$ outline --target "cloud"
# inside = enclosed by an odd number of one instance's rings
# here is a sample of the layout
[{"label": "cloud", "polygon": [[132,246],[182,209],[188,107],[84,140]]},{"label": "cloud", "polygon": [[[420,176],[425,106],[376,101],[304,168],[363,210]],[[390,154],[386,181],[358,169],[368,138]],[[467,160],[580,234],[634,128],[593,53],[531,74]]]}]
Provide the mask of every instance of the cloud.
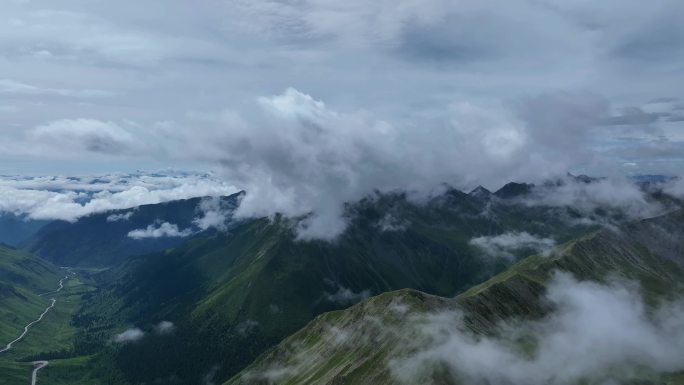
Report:
[{"label": "cloud", "polygon": [[[127,27],[106,17],[100,17],[95,13],[74,10],[73,4],[64,7],[44,8],[39,3],[34,6],[30,2],[17,11],[9,10],[5,20],[9,19],[9,23],[4,29],[4,35],[0,42],[11,57],[29,57],[36,60],[52,60],[79,61],[95,65],[151,66],[161,60],[176,56],[182,56],[183,52],[176,46],[185,40],[162,34],[145,32]],[[198,48],[206,45],[201,42],[197,42]]]},{"label": "cloud", "polygon": [[[114,336],[114,341],[118,343],[126,343],[138,341],[145,337],[146,333],[139,328],[135,327],[136,328],[130,328]],[[160,335],[163,335],[171,333],[176,329],[173,323],[169,321],[161,321],[154,326],[154,332]]]},{"label": "cloud", "polygon": [[[629,379],[637,374],[673,372],[684,369],[684,365],[678,358],[684,354],[684,305],[681,301],[664,303],[651,313],[643,302],[637,285],[614,282],[608,285],[591,282],[578,282],[566,275],[558,274],[548,289],[547,298],[556,310],[543,320],[500,325],[499,337],[475,335],[463,328],[460,315],[455,313],[434,314],[421,319],[418,326],[420,333],[411,340],[422,342],[424,346],[412,346],[418,350],[407,357],[394,359],[390,364],[393,375],[402,382],[411,383],[443,364],[449,369],[448,373],[467,383],[550,384],[572,384],[582,380],[594,385]],[[520,338],[532,339],[535,347],[531,353],[521,351]]]},{"label": "cloud", "polygon": [[229,195],[236,192],[235,188],[211,176],[199,174],[176,174],[169,172],[161,174],[149,173],[104,175],[96,177],[18,177],[4,176],[0,177],[0,212],[7,212],[19,215],[25,214],[31,219],[55,219],[73,221],[86,215],[120,209],[127,209],[146,204],[154,204],[167,201],[197,197]]},{"label": "cloud", "polygon": [[[259,99],[261,124],[253,125],[247,121],[224,132],[222,140],[216,142],[224,151],[220,158],[222,177],[244,187],[247,193],[236,213],[237,216],[266,216],[278,212],[294,217],[308,216],[298,227],[298,236],[303,239],[320,238],[331,239],[344,231],[343,203],[357,200],[377,190],[406,189],[427,195],[445,181],[458,185],[497,184],[511,178],[538,179],[565,172],[578,157],[591,158],[592,153],[584,149],[584,143],[598,117],[607,111],[605,100],[583,94],[548,95],[509,105],[493,102],[456,102],[449,105],[447,122],[436,123],[428,129],[391,124],[362,111],[342,113],[329,108],[325,103],[295,89],[288,89],[282,94]],[[560,134],[549,130],[549,123],[563,126]]]},{"label": "cloud", "polygon": [[550,238],[539,237],[525,232],[508,232],[493,236],[482,236],[474,238],[469,241],[470,244],[482,250],[486,256],[498,258],[514,259],[513,251],[524,249],[530,249],[538,252],[545,253],[549,252],[556,244],[554,240]]},{"label": "cloud", "polygon": [[220,231],[225,231],[232,216],[235,209],[234,207],[228,207],[224,201],[217,197],[209,197],[204,199],[200,202],[199,209],[202,215],[193,219],[193,223],[202,230],[206,230],[210,228],[215,228]]},{"label": "cloud", "polygon": [[[504,319],[483,334],[480,325],[464,322],[464,311],[459,308],[422,312],[409,312],[410,305],[395,297],[387,306],[387,312],[378,315],[365,312],[359,317],[335,326],[325,322],[317,324],[317,344],[313,347],[295,339],[284,343],[280,355],[267,367],[262,366],[243,374],[245,380],[290,381],[311,372],[312,368],[328,367],[331,355],[357,350],[359,346],[382,346],[379,373],[389,372],[393,382],[411,384],[450,383],[532,385],[567,385],[579,383],[594,384],[624,383],[634,379],[681,371],[684,365],[679,358],[684,354],[684,298],[680,296],[648,304],[644,302],[639,285],[634,282],[613,278],[604,283],[589,281],[578,281],[566,273],[555,273],[542,300],[552,310],[542,318]],[[364,308],[375,309],[378,301],[363,303]]]},{"label": "cloud", "polygon": [[145,334],[141,329],[137,328],[128,329],[114,337],[114,341],[119,343],[123,343],[134,342],[139,340],[143,338]]},{"label": "cloud", "polygon": [[209,371],[209,372],[202,377],[202,385],[217,385],[215,381],[215,378],[217,373],[220,368],[219,366],[213,366]]},{"label": "cloud", "polygon": [[[210,2],[200,6],[176,0],[136,5],[136,19],[128,17],[129,1],[100,4],[69,0],[56,5],[33,1],[7,4],[0,16],[0,48],[4,54],[2,89],[15,95],[11,117],[4,117],[0,159],[7,169],[44,169],[45,162],[68,159],[63,168],[111,167],[112,161],[126,161],[122,167],[130,170],[180,164],[220,169],[224,180],[249,192],[237,216],[264,216],[279,212],[302,219],[297,233],[301,239],[331,239],[345,230],[343,202],[355,201],[375,190],[414,189],[424,194],[444,182],[466,190],[480,183],[493,189],[512,179],[529,181],[577,170],[594,174],[612,174],[628,163],[635,172],[681,170],[681,125],[673,111],[652,111],[654,104],[677,104],[673,99],[639,105],[638,101],[681,96],[675,80],[682,77],[681,20],[684,8],[677,0],[584,2],[476,1],[419,0],[346,1],[344,7],[330,0]],[[83,100],[101,91],[110,97]]]},{"label": "cloud", "polygon": [[603,119],[601,123],[608,125],[643,125],[656,122],[660,116],[656,113],[647,113],[638,107],[629,107],[624,109],[620,115],[612,116]]},{"label": "cloud", "polygon": [[245,336],[246,336],[255,332],[259,326],[259,322],[251,319],[247,319],[247,320],[242,322],[237,325],[236,325],[235,329],[240,335]]},{"label": "cloud", "polygon": [[108,216],[106,220],[109,222],[126,221],[130,219],[130,218],[134,213],[134,211],[129,211],[129,212],[118,214],[113,214]]},{"label": "cloud", "polygon": [[369,290],[364,290],[360,292],[355,292],[348,288],[344,287],[340,285],[335,293],[330,293],[326,292],[324,297],[327,301],[342,305],[350,305],[367,298],[371,295]]},{"label": "cloud", "polygon": [[157,222],[157,223],[148,225],[145,229],[139,229],[133,230],[128,233],[128,237],[138,240],[142,239],[151,238],[174,237],[186,237],[192,235],[193,233],[192,229],[179,230],[177,225],[166,222],[161,223]]},{"label": "cloud", "polygon": [[[106,129],[80,128],[80,124],[59,124],[47,131],[62,134],[53,139],[66,141],[72,148],[109,154],[146,153],[164,154],[173,158],[215,163],[219,165],[218,176],[248,191],[234,215],[238,218],[271,216],[277,212],[298,219],[297,234],[300,239],[334,239],[346,229],[344,203],[356,201],[376,191],[408,190],[417,196],[428,196],[446,182],[466,189],[479,184],[498,187],[511,180],[539,181],[562,174],[577,165],[579,159],[588,164],[603,163],[602,154],[586,144],[599,128],[599,120],[610,113],[609,102],[596,94],[560,92],[519,99],[505,103],[497,100],[484,99],[477,102],[463,100],[451,102],[443,112],[443,119],[426,121],[422,126],[385,121],[366,111],[338,111],[310,95],[289,87],[281,94],[258,98],[248,113],[227,112],[209,119],[213,124],[190,132],[177,124],[160,125],[146,134],[147,141],[130,130],[100,122],[87,122]],[[197,219],[197,226],[224,226],[221,222],[225,214],[208,208],[203,216]],[[149,149],[144,143],[155,143]]]},{"label": "cloud", "polygon": [[635,183],[627,178],[621,177],[598,179],[586,184],[571,177],[566,177],[558,183],[541,185],[534,188],[531,195],[523,198],[522,203],[530,205],[564,206],[574,209],[586,216],[590,216],[596,210],[616,210],[630,218],[635,219],[654,216],[666,210],[660,203],[649,198],[647,194]]},{"label": "cloud", "polygon": [[398,232],[406,230],[410,224],[407,220],[403,219],[392,213],[386,213],[378,222],[376,225],[381,231],[386,232]]},{"label": "cloud", "polygon": [[107,97],[115,95],[112,92],[99,90],[87,90],[89,89],[80,90],[53,88],[46,88],[24,83],[9,79],[0,79],[0,93],[13,94],[38,95],[53,95],[71,97],[91,98],[96,97]]},{"label": "cloud", "polygon": [[135,152],[138,147],[135,137],[130,132],[114,123],[88,119],[67,120],[53,121],[46,125],[37,127],[28,133],[31,142],[45,147],[56,146],[60,152],[77,151],[83,151],[107,154],[122,154]]},{"label": "cloud", "polygon": [[171,333],[175,330],[175,326],[173,322],[167,321],[160,321],[154,328],[157,333],[162,335]]},{"label": "cloud", "polygon": [[[479,184],[498,187],[511,180],[539,181],[564,174],[580,161],[595,165],[604,162],[603,154],[586,144],[600,128],[598,122],[610,112],[608,100],[591,93],[553,93],[506,102],[484,99],[477,102],[463,100],[449,103],[441,120],[430,120],[421,126],[405,123],[392,123],[363,110],[338,111],[310,95],[289,87],[281,94],[259,98],[246,113],[224,113],[209,126],[191,131],[175,124],[159,125],[142,136],[132,123],[123,127],[116,124],[90,120],[62,121],[37,128],[29,135],[38,145],[59,142],[76,152],[94,152],[106,155],[164,154],[170,158],[219,164],[218,176],[248,192],[233,215],[238,218],[271,216],[276,213],[299,219],[296,231],[299,239],[334,239],[346,229],[345,203],[357,201],[377,191],[406,190],[417,196],[429,196],[445,182],[465,189]],[[208,207],[195,223],[201,228],[214,226],[221,229],[228,213]],[[602,203],[614,204],[607,188],[601,194]]]},{"label": "cloud", "polygon": [[668,181],[664,183],[662,187],[664,192],[678,198],[684,198],[684,179],[680,177],[681,178],[676,178]]}]

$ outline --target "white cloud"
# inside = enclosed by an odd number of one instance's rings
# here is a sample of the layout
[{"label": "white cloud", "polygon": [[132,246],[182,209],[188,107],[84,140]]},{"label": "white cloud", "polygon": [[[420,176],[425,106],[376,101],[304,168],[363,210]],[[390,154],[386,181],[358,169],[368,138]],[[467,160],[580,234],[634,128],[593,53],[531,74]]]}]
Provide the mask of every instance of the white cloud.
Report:
[{"label": "white cloud", "polygon": [[[566,385],[584,383],[594,385],[630,382],[634,378],[683,371],[684,363],[680,359],[684,354],[684,300],[682,296],[648,305],[644,302],[639,286],[633,282],[615,279],[604,283],[576,280],[566,273],[557,273],[548,285],[545,297],[540,299],[551,311],[544,317],[534,320],[527,318],[502,320],[484,335],[478,322],[474,325],[478,332],[472,331],[473,324],[464,322],[464,311],[460,309],[426,312],[407,312],[409,305],[396,298],[386,306],[388,311],[382,314],[364,313],[362,317],[353,317],[353,321],[333,326],[324,322],[317,326],[319,342],[312,347],[296,339],[284,342],[283,351],[286,355],[274,356],[269,366],[256,368],[243,374],[245,380],[267,380],[273,382],[285,382],[303,378],[314,368],[329,367],[330,354],[358,350],[358,346],[382,346],[386,354],[377,373],[387,369],[395,382],[410,384],[443,383],[447,375],[457,384]],[[375,310],[379,302],[371,301],[360,305]],[[340,374],[333,369],[326,375]]]},{"label": "white cloud", "polygon": [[[247,192],[235,214],[237,218],[270,216],[276,213],[302,218],[296,231],[300,239],[333,239],[346,229],[343,203],[356,201],[376,191],[408,190],[415,196],[428,196],[446,182],[465,189],[479,184],[497,187],[511,180],[537,181],[563,174],[581,160],[590,164],[603,162],[603,156],[585,144],[598,129],[596,123],[610,112],[606,99],[587,93],[555,93],[504,103],[495,100],[461,101],[451,103],[442,120],[429,120],[423,125],[389,123],[366,111],[342,112],[329,108],[323,101],[289,87],[283,94],[258,98],[254,108],[245,114],[225,113],[211,125],[191,130],[175,124],[161,124],[142,134],[135,124],[120,125],[92,120],[60,121],[34,129],[28,137],[40,148],[56,142],[74,151],[114,155],[159,156],[188,161],[210,162],[219,165],[219,175]],[[568,183],[549,193],[545,192],[531,204],[576,205],[586,208],[604,205],[628,210],[633,217],[652,213],[655,206],[646,201],[642,193],[628,183],[611,179],[587,185]],[[222,229],[225,213],[215,210],[207,210],[195,223],[202,228],[214,226]]]},{"label": "white cloud", "polygon": [[109,222],[126,221],[130,219],[130,218],[134,213],[134,211],[127,211],[129,212],[118,214],[113,214],[108,216],[106,220]]},{"label": "white cloud", "polygon": [[[393,360],[390,365],[393,375],[402,382],[412,383],[441,364],[446,366],[462,381],[470,383],[547,384],[571,384],[583,380],[591,384],[604,384],[627,379],[637,374],[673,372],[684,369],[684,365],[679,358],[684,354],[684,302],[664,303],[653,312],[647,310],[636,285],[620,283],[605,285],[592,282],[578,282],[566,275],[558,274],[549,288],[547,298],[557,309],[550,315],[540,321],[502,325],[497,338],[475,335],[463,328],[460,313],[445,313],[427,316],[418,322],[419,335],[411,337],[417,350],[409,356]],[[536,347],[530,355],[523,353],[516,339],[525,337],[536,341]]]},{"label": "white cloud", "polygon": [[[603,99],[584,94],[547,95],[511,105],[484,101],[480,104],[461,102],[451,104],[448,122],[431,122],[430,128],[391,124],[362,111],[342,113],[331,109],[321,101],[294,89],[288,89],[284,94],[259,99],[263,122],[253,126],[249,123],[226,130],[221,141],[214,143],[225,151],[220,158],[224,177],[244,187],[247,194],[236,214],[240,216],[264,216],[279,212],[293,217],[311,215],[298,228],[299,238],[334,238],[346,228],[342,213],[344,202],[355,201],[377,190],[407,189],[425,195],[445,182],[461,186],[481,184],[502,184],[512,179],[535,180],[565,173],[578,157],[591,158],[583,143],[593,129],[591,124],[607,111]],[[556,124],[562,132],[549,131],[549,124]]]},{"label": "white cloud", "polygon": [[410,224],[408,221],[392,213],[386,213],[378,222],[376,225],[381,231],[386,232],[400,232],[406,230]]},{"label": "white cloud", "polygon": [[209,197],[204,199],[200,203],[199,208],[201,215],[193,220],[193,223],[202,230],[206,230],[210,228],[215,228],[220,231],[225,231],[234,211],[234,207],[227,207],[219,197]]},{"label": "white cloud", "polygon": [[[364,197],[375,188],[430,190],[443,181],[464,189],[480,184],[495,188],[510,180],[530,180],[582,169],[597,175],[633,162],[633,172],[683,169],[681,124],[665,121],[671,110],[634,104],[664,96],[679,96],[682,54],[682,3],[678,0],[582,2],[477,1],[417,0],[348,1],[343,5],[331,0],[210,2],[198,5],[176,0],[136,5],[136,18],[129,18],[129,1],[95,4],[69,0],[54,5],[41,2],[8,3],[0,16],[0,48],[5,54],[0,66],[5,79],[0,88],[16,97],[16,112],[4,118],[0,158],[8,168],[60,159],[77,160],[64,167],[83,167],[91,161],[128,160],[128,170],[154,163],[199,162],[200,167],[222,165],[224,178],[249,192],[238,214],[263,216],[279,212],[295,217],[313,214],[299,226],[299,238],[332,238],[345,229],[341,204]],[[629,111],[639,111],[638,116],[614,115],[615,110]],[[80,100],[100,93],[111,94],[107,99]],[[595,126],[605,121],[620,122],[620,127]]]},{"label": "white cloud", "polygon": [[175,325],[170,321],[161,321],[156,325],[155,326],[155,331],[159,334],[168,334],[174,331],[175,327]]},{"label": "white cloud", "polygon": [[141,329],[137,328],[128,329],[114,337],[114,341],[120,343],[125,343],[137,341],[143,338],[145,334]]},{"label": "white cloud", "polygon": [[325,299],[330,302],[338,304],[345,305],[353,304],[364,299],[368,298],[370,295],[370,291],[366,290],[359,292],[355,292],[348,288],[344,287],[340,285],[335,293],[325,293]]},{"label": "white cloud", "polygon": [[154,204],[167,201],[197,197],[230,195],[238,191],[233,187],[208,175],[190,174],[177,174],[172,172],[161,174],[118,174],[95,177],[37,177],[33,178],[0,176],[0,212],[8,212],[18,214],[25,214],[32,219],[56,219],[72,221],[86,215],[120,209],[127,209],[146,204]]},{"label": "white cloud", "polygon": [[557,243],[551,238],[540,237],[524,232],[507,232],[493,236],[482,236],[471,239],[469,243],[482,250],[486,256],[497,258],[503,258],[510,259],[514,258],[513,251],[523,249],[531,249],[543,253],[549,252]]},{"label": "white cloud", "polygon": [[161,223],[149,224],[145,229],[139,229],[133,230],[128,233],[128,237],[138,240],[142,239],[151,238],[174,237],[186,237],[192,235],[193,231],[190,229],[179,230],[178,226],[167,222]]},{"label": "white cloud", "polygon": [[134,153],[140,148],[133,134],[127,130],[112,122],[106,122],[90,119],[82,119],[70,120],[66,119],[52,122],[46,125],[40,126],[30,131],[28,135],[31,144],[36,144],[41,148],[57,148],[60,153],[68,153],[72,151],[83,151],[107,154],[121,154]]},{"label": "white cloud", "polygon": [[544,185],[538,186],[534,189],[531,196],[523,197],[523,203],[531,205],[568,206],[579,211],[583,214],[590,214],[597,209],[615,209],[620,210],[631,218],[636,219],[658,215],[664,210],[660,203],[652,200],[634,182],[622,177],[617,177],[597,180],[590,183],[576,181],[572,178],[564,178],[561,184]]},{"label": "white cloud", "polygon": [[663,191],[673,196],[680,198],[684,198],[684,178],[679,177],[675,179],[667,181],[663,186]]}]

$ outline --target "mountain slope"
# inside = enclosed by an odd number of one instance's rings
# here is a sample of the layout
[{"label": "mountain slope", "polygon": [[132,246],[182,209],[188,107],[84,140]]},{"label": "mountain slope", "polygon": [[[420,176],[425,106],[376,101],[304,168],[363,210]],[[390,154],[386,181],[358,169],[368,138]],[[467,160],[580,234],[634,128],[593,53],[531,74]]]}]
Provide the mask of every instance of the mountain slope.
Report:
[{"label": "mountain slope", "polygon": [[[21,244],[21,248],[44,258],[60,266],[110,266],[120,262],[131,256],[160,251],[177,245],[203,231],[194,221],[210,210],[220,211],[227,216],[237,205],[241,193],[226,197],[216,198],[195,198],[141,206],[131,209],[110,211],[81,218],[74,223],[55,221],[45,226],[36,234]],[[132,231],[158,228],[167,222],[177,233],[160,231],[147,237],[134,238],[128,235]]]},{"label": "mountain slope", "polygon": [[[675,213],[626,225],[618,231],[602,230],[563,245],[548,257],[536,255],[525,259],[509,269],[453,298],[442,298],[411,290],[395,291],[370,298],[346,310],[327,313],[318,317],[304,328],[261,356],[248,368],[226,384],[381,384],[400,383],[401,368],[397,369],[396,362],[412,363],[405,357],[411,357],[420,346],[414,343],[422,334],[416,334],[415,320],[437,314],[462,315],[458,322],[476,341],[497,335],[502,323],[543,320],[555,311],[545,296],[558,271],[569,273],[579,280],[608,283],[618,277],[639,282],[645,302],[653,306],[667,298],[681,294],[684,275],[684,210]],[[460,383],[464,380],[447,365],[439,363],[420,370],[411,369],[413,383]],[[647,383],[658,380],[653,373],[629,373],[629,378]],[[559,378],[548,383],[563,383]],[[619,378],[620,371],[609,375]],[[534,341],[532,346],[544,342]]]},{"label": "mountain slope", "polygon": [[49,221],[41,220],[33,220],[23,216],[10,213],[0,213],[0,243],[4,243],[12,246],[16,246],[25,241],[36,233],[44,226],[49,223]]},{"label": "mountain slope", "polygon": [[[84,333],[84,345],[98,342],[87,338],[101,338],[101,345],[114,334],[123,331],[122,325],[136,326],[149,333],[141,341],[113,347],[111,362],[132,383],[151,383],[173,377],[180,383],[198,383],[205,374],[212,372],[215,379],[224,380],[249,363],[258,354],[303,326],[319,313],[347,307],[368,296],[402,288],[413,288],[440,295],[452,295],[492,275],[511,262],[507,259],[483,258],[480,250],[469,242],[474,237],[511,231],[522,231],[562,241],[594,229],[571,219],[573,214],[564,208],[532,207],[501,202],[496,198],[474,197],[454,190],[425,204],[413,204],[402,195],[384,195],[352,206],[348,231],[334,242],[299,242],[293,234],[294,221],[281,218],[249,221],[235,226],[230,233],[191,240],[166,252],[132,259],[101,276],[111,288],[92,298],[82,318],[103,320]],[[174,322],[175,332],[168,335],[155,335],[154,326],[162,320]],[[513,253],[520,256],[531,251],[523,248]],[[158,359],[157,351],[165,351],[164,359]],[[108,336],[101,335],[108,327],[111,331]]]},{"label": "mountain slope", "polygon": [[59,281],[64,275],[63,271],[49,263],[33,255],[4,245],[0,245],[0,347],[13,340],[19,335],[27,323],[37,318],[49,303],[48,299],[39,296],[39,294],[55,290]]}]

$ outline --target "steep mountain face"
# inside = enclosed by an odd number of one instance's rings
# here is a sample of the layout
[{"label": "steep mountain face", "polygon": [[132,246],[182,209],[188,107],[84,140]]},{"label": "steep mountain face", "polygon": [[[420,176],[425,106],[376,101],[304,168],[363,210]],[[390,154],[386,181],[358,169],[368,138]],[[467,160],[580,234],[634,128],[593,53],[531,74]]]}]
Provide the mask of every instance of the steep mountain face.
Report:
[{"label": "steep mountain face", "polygon": [[20,215],[16,215],[11,213],[0,213],[0,242],[15,247],[34,235],[44,226],[49,223],[49,221],[39,220],[32,220]]},{"label": "steep mountain face", "polygon": [[[102,275],[101,279],[111,288],[92,298],[80,318],[92,320],[81,341],[84,347],[105,343],[124,323],[148,331],[145,337],[134,343],[113,346],[108,358],[130,383],[152,383],[159,381],[195,384],[208,374],[217,381],[226,379],[248,364],[260,353],[303,326],[318,314],[347,307],[369,296],[396,289],[411,288],[439,295],[453,295],[499,271],[516,259],[535,251],[524,246],[505,258],[486,257],[470,241],[475,237],[516,231],[564,241],[596,228],[576,220],[575,213],[564,208],[536,207],[512,204],[495,197],[484,199],[453,190],[424,204],[413,204],[400,194],[377,196],[350,207],[350,227],[335,243],[295,241],[293,221],[280,218],[249,221],[235,226],[229,233],[194,239],[165,252],[132,259]],[[175,326],[173,333],[161,335],[153,327],[162,321],[172,321]],[[110,335],[103,335],[101,330],[111,330]]]},{"label": "steep mountain face", "polygon": [[39,294],[55,290],[59,280],[65,275],[62,270],[43,260],[34,255],[0,244],[0,348],[4,347],[6,343],[17,337],[23,329],[24,325],[33,320],[42,312],[46,305],[46,299],[39,297]]},{"label": "steep mountain face", "polygon": [[510,182],[498,190],[494,194],[498,197],[504,199],[510,199],[520,197],[526,195],[530,193],[534,187],[534,184],[522,183]]},{"label": "steep mountain face", "polygon": [[[196,198],[142,206],[131,209],[110,211],[81,218],[75,222],[56,221],[44,226],[33,236],[21,244],[21,248],[44,258],[60,266],[102,267],[116,264],[131,256],[159,251],[175,246],[200,233],[206,234],[207,227],[201,221],[209,213],[219,213],[226,217],[237,205],[241,194],[235,194],[227,197],[215,198]],[[212,223],[212,225],[226,226],[226,223]]]},{"label": "steep mountain face", "polygon": [[[562,337],[560,347],[575,343],[581,346],[582,338],[571,339],[559,332],[551,333],[551,326],[574,327],[558,321],[568,318],[583,302],[565,308],[555,302],[570,301],[577,296],[584,301],[588,298],[598,303],[605,297],[605,306],[614,308],[602,310],[600,305],[574,319],[574,325],[583,320],[590,320],[583,326],[601,331],[588,335],[589,346],[577,348],[582,355],[590,357],[612,338],[624,338],[618,330],[639,335],[639,326],[650,315],[657,319],[657,307],[681,295],[684,275],[684,210],[664,216],[632,223],[617,229],[604,229],[562,245],[547,256],[535,255],[527,258],[503,272],[453,298],[444,298],[412,290],[389,292],[368,299],[348,309],[320,315],[304,328],[259,357],[252,365],[225,384],[384,384],[407,383],[436,384],[484,383],[538,383],[553,384],[576,383],[681,383],[682,374],[662,374],[649,369],[647,355],[637,355],[646,343],[641,340],[632,346],[626,367],[619,362],[607,361],[613,366],[597,366],[603,361],[592,358],[584,369],[592,375],[563,377],[566,368],[572,368],[581,358],[562,363],[563,351],[546,352]],[[639,313],[638,299],[628,301],[637,314],[631,324],[630,313],[616,305],[624,288],[616,289],[614,293],[606,288],[622,280],[639,283],[641,295],[647,309]],[[663,325],[684,321],[676,305],[666,309]],[[609,323],[601,330],[601,311],[616,314],[617,324]],[[479,362],[495,362],[503,356],[504,360],[476,375],[472,372]],[[546,378],[538,365],[553,367],[555,357],[560,357],[559,369]],[[663,344],[654,351],[666,351],[670,338],[678,344],[680,333],[661,338]],[[572,282],[573,291],[567,290],[560,296],[559,281]],[[682,370],[680,364],[661,371]],[[593,331],[579,330],[580,335]],[[535,327],[522,328],[527,323]],[[560,271],[575,278],[563,276]]]}]

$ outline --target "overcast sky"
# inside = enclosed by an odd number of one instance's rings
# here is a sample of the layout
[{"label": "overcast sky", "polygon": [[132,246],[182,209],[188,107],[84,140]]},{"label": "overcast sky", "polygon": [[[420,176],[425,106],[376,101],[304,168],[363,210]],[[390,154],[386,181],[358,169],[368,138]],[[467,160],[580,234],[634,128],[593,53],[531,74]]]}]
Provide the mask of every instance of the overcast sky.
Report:
[{"label": "overcast sky", "polygon": [[331,206],[320,197],[333,195],[335,202],[359,198],[376,188],[431,188],[443,181],[463,188],[483,184],[493,189],[510,180],[534,180],[569,171],[601,175],[637,173],[678,173],[684,165],[684,11],[684,2],[677,0],[573,0],[377,0],[266,0],[202,1],[6,0],[0,14],[0,174],[79,174],[165,168],[212,170],[230,184],[248,190],[259,203],[254,212],[278,210],[295,213]]}]

